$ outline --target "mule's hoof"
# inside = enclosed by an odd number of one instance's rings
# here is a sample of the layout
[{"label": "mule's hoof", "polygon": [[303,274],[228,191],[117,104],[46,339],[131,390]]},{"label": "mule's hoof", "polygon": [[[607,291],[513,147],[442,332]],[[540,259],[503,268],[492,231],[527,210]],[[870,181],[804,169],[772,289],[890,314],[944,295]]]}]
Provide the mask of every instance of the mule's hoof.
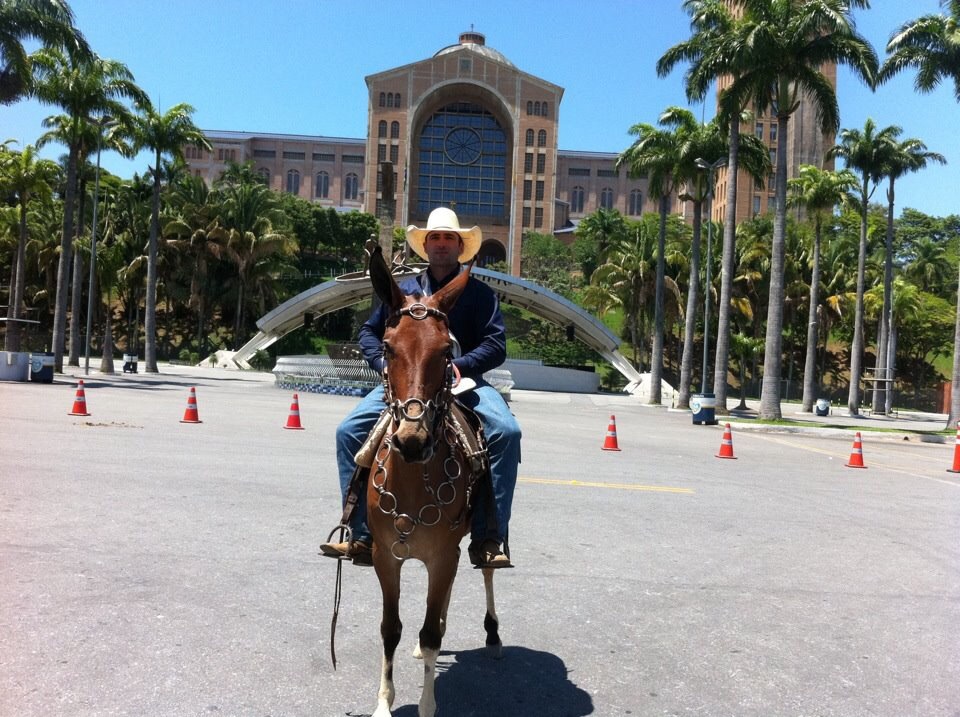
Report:
[{"label": "mule's hoof", "polygon": [[493,645],[486,645],[484,648],[484,655],[489,658],[493,659],[498,660],[502,659],[502,644],[498,643]]}]

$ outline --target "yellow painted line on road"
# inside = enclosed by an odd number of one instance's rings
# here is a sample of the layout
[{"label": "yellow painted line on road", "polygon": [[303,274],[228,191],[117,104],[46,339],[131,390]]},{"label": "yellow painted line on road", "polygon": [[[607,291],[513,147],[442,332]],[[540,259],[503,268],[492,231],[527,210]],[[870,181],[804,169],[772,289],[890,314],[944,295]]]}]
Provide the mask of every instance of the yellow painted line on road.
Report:
[{"label": "yellow painted line on road", "polygon": [[[872,458],[866,458],[867,469],[872,466],[911,477],[926,479],[960,488],[960,483],[932,476],[928,474],[915,472],[902,469]],[[827,451],[792,441],[765,435],[752,434],[753,436],[762,440],[832,457],[842,460],[842,456],[838,456],[835,451]]]},{"label": "yellow painted line on road", "polygon": [[594,482],[574,480],[565,480],[531,477],[520,477],[518,482],[539,484],[578,487],[602,488],[639,491],[690,494],[694,494],[694,490],[687,488],[616,483],[604,482]]}]

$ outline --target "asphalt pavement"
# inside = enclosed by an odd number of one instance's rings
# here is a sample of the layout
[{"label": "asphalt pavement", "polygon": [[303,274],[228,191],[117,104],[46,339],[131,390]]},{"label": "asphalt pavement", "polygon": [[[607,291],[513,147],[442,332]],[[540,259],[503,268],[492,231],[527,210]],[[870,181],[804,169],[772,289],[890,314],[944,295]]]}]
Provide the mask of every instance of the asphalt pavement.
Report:
[{"label": "asphalt pavement", "polygon": [[[946,417],[895,416],[881,420],[904,435],[863,432],[864,469],[847,468],[854,431],[882,419],[828,416],[817,431],[749,430],[750,419],[731,421],[733,460],[718,459],[723,426],[693,426],[688,413],[644,406],[629,396],[513,392],[511,406],[524,430],[523,457],[510,531],[515,569],[497,573],[497,606],[505,649],[500,662],[482,656],[484,599],[481,576],[462,560],[440,660],[437,693],[440,717],[568,717],[630,715],[947,717],[960,714],[960,478],[951,472],[954,442],[920,442],[914,430],[942,431]],[[379,590],[372,570],[345,565],[334,670],[329,656],[335,563],[316,554],[340,514],[333,446],[334,429],[356,398],[300,393],[301,432],[284,430],[292,398],[266,374],[161,365],[161,373],[85,377],[87,417],[69,416],[82,373],[73,368],[50,384],[0,383],[0,716],[28,717],[237,715],[263,717],[369,716],[375,706],[380,667]],[[397,659],[395,717],[415,717],[422,672],[411,653],[422,618],[426,575],[418,563],[405,566],[401,616],[406,624]],[[181,423],[194,386],[200,424]],[[601,450],[613,422],[618,450]]]}]

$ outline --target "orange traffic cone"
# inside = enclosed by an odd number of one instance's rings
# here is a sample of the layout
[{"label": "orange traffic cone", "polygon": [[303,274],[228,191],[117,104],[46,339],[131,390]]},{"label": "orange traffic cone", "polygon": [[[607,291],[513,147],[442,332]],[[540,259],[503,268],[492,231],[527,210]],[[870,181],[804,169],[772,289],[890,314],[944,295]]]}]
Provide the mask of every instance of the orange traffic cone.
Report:
[{"label": "orange traffic cone", "polygon": [[197,405],[196,392],[195,388],[191,387],[184,416],[180,423],[199,423],[203,422],[199,418]]},{"label": "orange traffic cone", "polygon": [[952,468],[947,469],[947,472],[956,473],[960,473],[960,422],[957,423],[957,435]]},{"label": "orange traffic cone", "polygon": [[300,415],[298,397],[298,393],[293,393],[293,401],[290,408],[290,413],[286,424],[283,428],[287,429],[298,430],[303,430],[300,420]]},{"label": "orange traffic cone", "polygon": [[846,467],[866,469],[864,464],[863,457],[862,441],[860,432],[856,432],[852,450],[849,461],[846,465]]},{"label": "orange traffic cone", "polygon": [[616,429],[615,416],[611,414],[604,443],[601,450],[616,451],[622,450],[618,446],[617,434]]},{"label": "orange traffic cone", "polygon": [[716,457],[726,459],[737,459],[733,452],[731,425],[726,422],[721,444],[720,450]]},{"label": "orange traffic cone", "polygon": [[90,414],[86,408],[85,390],[83,380],[78,380],[78,385],[75,398],[71,412],[67,415],[78,416],[89,416]]}]

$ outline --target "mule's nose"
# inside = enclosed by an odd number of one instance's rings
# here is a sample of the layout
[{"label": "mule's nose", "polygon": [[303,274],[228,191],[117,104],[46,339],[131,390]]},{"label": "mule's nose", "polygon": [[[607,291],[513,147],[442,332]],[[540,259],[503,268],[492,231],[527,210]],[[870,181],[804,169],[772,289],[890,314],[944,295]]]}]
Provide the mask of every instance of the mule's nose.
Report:
[{"label": "mule's nose", "polygon": [[410,463],[420,463],[428,461],[432,458],[434,451],[434,442],[432,437],[428,434],[422,436],[415,434],[413,435],[401,436],[395,433],[391,439],[393,446],[400,454],[405,462]]}]

